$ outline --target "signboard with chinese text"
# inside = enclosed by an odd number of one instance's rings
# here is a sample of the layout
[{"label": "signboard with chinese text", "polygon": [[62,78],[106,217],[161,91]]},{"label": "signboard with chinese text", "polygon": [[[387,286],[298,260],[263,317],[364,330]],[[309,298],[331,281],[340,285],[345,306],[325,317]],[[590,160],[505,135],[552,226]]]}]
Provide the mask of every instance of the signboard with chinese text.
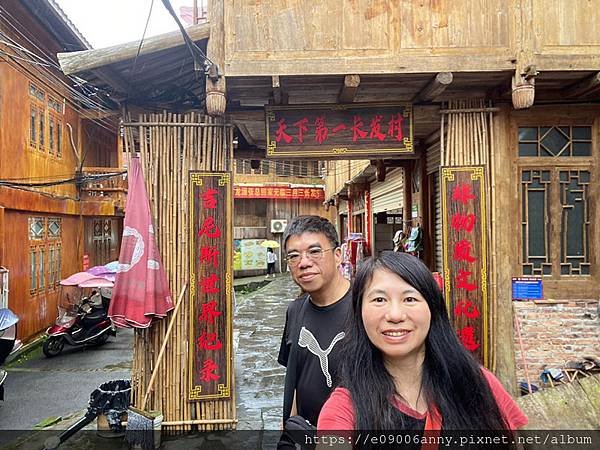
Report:
[{"label": "signboard with chinese text", "polygon": [[233,270],[232,207],[233,203],[231,174],[226,172],[208,172],[189,171],[190,187],[189,199],[190,211],[190,295],[189,374],[190,379],[189,400],[196,401],[223,398],[229,398],[231,394],[233,369],[232,340],[232,286]]},{"label": "signboard with chinese text", "polygon": [[486,367],[489,363],[489,332],[488,328],[489,312],[487,285],[487,242],[485,178],[483,165],[470,167],[442,167],[441,172],[442,215],[443,221],[444,293],[449,314],[460,339],[464,346]]},{"label": "signboard with chinese text", "polygon": [[234,270],[259,270],[268,268],[266,260],[267,256],[267,248],[260,245],[265,239],[236,239],[234,242]]},{"label": "signboard with chinese text", "polygon": [[234,188],[234,198],[239,199],[247,198],[284,199],[298,199],[307,200],[324,201],[325,197],[324,188],[295,187],[281,186],[270,185],[266,186],[236,186]]},{"label": "signboard with chinese text", "polygon": [[353,104],[343,105],[266,106],[266,125],[267,158],[283,158],[287,159],[311,157],[347,159],[367,158],[374,159],[380,156],[404,155],[413,153],[413,110],[411,104],[388,105],[390,104],[357,105]]},{"label": "signboard with chinese text", "polygon": [[542,278],[528,277],[512,277],[512,300],[543,300],[543,285]]}]

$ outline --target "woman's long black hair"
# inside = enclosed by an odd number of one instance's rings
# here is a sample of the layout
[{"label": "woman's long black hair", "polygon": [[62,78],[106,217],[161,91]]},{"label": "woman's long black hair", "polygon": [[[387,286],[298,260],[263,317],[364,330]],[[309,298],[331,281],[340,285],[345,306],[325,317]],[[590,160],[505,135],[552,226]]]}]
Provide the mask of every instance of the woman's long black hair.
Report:
[{"label": "woman's long black hair", "polygon": [[353,288],[353,306],[347,324],[348,333],[340,360],[340,385],[350,391],[356,411],[355,428],[359,430],[396,430],[404,428],[402,417],[389,401],[396,392],[393,378],[384,365],[382,353],[369,341],[362,319],[362,302],[364,291],[376,270],[384,270],[397,275],[419,291],[427,301],[431,314],[430,328],[427,338],[422,374],[422,392],[429,406],[436,405],[442,417],[442,427],[446,430],[504,430],[508,428],[478,363],[463,347],[451,325],[443,297],[431,273],[419,259],[406,253],[382,252],[378,258],[369,258],[359,266]]}]

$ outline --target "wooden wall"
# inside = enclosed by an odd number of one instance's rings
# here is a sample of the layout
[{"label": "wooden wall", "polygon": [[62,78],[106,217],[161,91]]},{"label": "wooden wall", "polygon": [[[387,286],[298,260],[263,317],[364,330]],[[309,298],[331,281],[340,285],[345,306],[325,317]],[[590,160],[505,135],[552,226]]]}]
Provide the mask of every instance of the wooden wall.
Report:
[{"label": "wooden wall", "polygon": [[[544,297],[547,301],[560,303],[565,300],[588,299],[597,299],[600,295],[600,279],[599,254],[600,228],[598,224],[598,211],[600,191],[598,180],[598,164],[600,160],[599,144],[600,140],[600,108],[593,106],[572,105],[537,107],[522,111],[514,111],[507,105],[500,105],[501,111],[494,116],[493,141],[495,184],[491,189],[495,196],[496,221],[495,232],[495,247],[491,247],[490,252],[495,254],[496,262],[495,269],[497,287],[496,310],[498,311],[496,329],[496,372],[507,387],[512,389],[515,384],[514,326],[513,322],[511,284],[512,277],[522,276],[521,257],[522,251],[521,236],[520,197],[519,191],[521,182],[518,163],[518,126],[542,126],[584,124],[592,125],[592,150],[593,158],[587,158],[591,170],[592,180],[590,195],[591,217],[591,233],[589,238],[593,271],[589,277],[562,277],[562,279],[549,279],[545,276],[543,281]],[[566,159],[554,158],[546,163],[559,167]],[[531,167],[539,168],[539,161]],[[584,163],[583,158],[578,158],[580,163]]]},{"label": "wooden wall", "polygon": [[[18,329],[18,338],[26,339],[42,331],[53,322],[57,314],[57,300],[61,289],[57,286],[51,288],[47,286],[45,290],[30,294],[30,276],[29,255],[30,245],[40,244],[29,240],[29,231],[28,218],[34,215],[38,217],[48,217],[48,215],[34,214],[23,212],[7,210],[4,215],[4,251],[2,265],[10,270],[9,277],[9,306],[20,318]],[[81,235],[81,223],[78,217],[68,216],[59,216],[62,221],[62,235],[61,244],[62,252],[61,277],[63,278],[81,269],[83,242],[76,237]]]},{"label": "wooden wall", "polygon": [[[47,94],[51,93],[54,97],[64,98],[33,78],[26,76],[8,64],[0,64],[0,124],[2,128],[0,135],[0,173],[3,178],[20,178],[51,177],[58,178],[73,175],[76,164],[74,155],[68,142],[69,136],[66,126],[67,122],[73,127],[75,143],[78,141],[79,127],[79,118],[71,108],[67,107],[65,112],[64,119],[62,154],[60,158],[50,154],[47,149],[42,151],[29,145],[29,132],[30,108],[32,104],[32,98],[29,94],[29,82],[33,82]],[[50,193],[73,197],[77,194],[74,184],[66,184],[59,186],[44,189]]]},{"label": "wooden wall", "polygon": [[309,201],[293,199],[280,199],[276,200],[268,199],[236,199],[234,202],[234,227],[265,227],[270,229],[270,219],[287,219],[288,221],[299,215],[318,215],[332,220],[333,216],[328,212],[320,201]]},{"label": "wooden wall", "polygon": [[123,220],[120,218],[100,217],[84,217],[84,248],[83,253],[88,255],[90,267],[107,264],[109,262],[119,260],[120,244],[123,228]]},{"label": "wooden wall", "polygon": [[[328,212],[320,201],[310,201],[290,199],[282,200],[258,199],[235,199],[234,204],[234,239],[270,239],[278,241],[283,235],[270,233],[270,219],[285,219],[289,221],[299,215],[317,215],[327,218],[335,225],[334,208],[330,208]],[[236,276],[240,277],[264,274],[265,270],[236,271]]]},{"label": "wooden wall", "polygon": [[[499,70],[511,68],[510,56],[515,54],[514,33],[520,18],[516,9],[521,0],[426,0],[422,1],[402,0],[395,2],[384,0],[325,0],[321,2],[301,2],[294,0],[274,0],[257,2],[253,0],[225,0],[225,28],[230,31],[226,36],[226,75],[252,74],[257,75],[292,75],[302,73],[343,73],[423,72],[466,69]],[[436,48],[435,59],[430,56],[432,47]],[[345,58],[353,58],[350,72],[348,62]]]},{"label": "wooden wall", "polygon": [[295,0],[225,0],[225,72],[227,76],[250,75],[264,75],[406,73],[432,73],[442,71],[503,71],[534,64],[538,70],[597,70],[598,64],[600,10],[596,1],[590,0],[375,0],[324,0],[320,2],[302,2]]},{"label": "wooden wall", "polygon": [[84,166],[101,167],[119,168],[118,154],[116,151],[118,143],[116,134],[104,128],[98,127],[95,123],[88,120],[82,120],[82,147],[86,153]]},{"label": "wooden wall", "polygon": [[340,192],[345,187],[345,183],[368,167],[370,164],[370,160],[332,160],[327,162],[327,173],[325,194],[325,198],[329,199],[334,195]]},{"label": "wooden wall", "polygon": [[[546,70],[583,70],[588,67],[590,62],[595,60],[597,69],[597,56],[600,51],[600,4],[595,0],[533,0],[531,9],[533,37],[533,45],[535,56],[534,62],[539,69]],[[565,61],[570,63],[567,68]]]},{"label": "wooden wall", "polygon": [[[111,133],[93,122],[87,122],[84,131],[81,126],[82,113],[71,91],[73,82],[52,68],[46,68],[6,56],[0,65],[0,179],[26,183],[55,181],[74,177],[77,163],[67,124],[73,128],[72,140],[79,151],[87,151],[90,160],[96,165],[117,163],[116,131]],[[0,264],[10,270],[9,280],[10,286],[9,307],[20,316],[19,339],[28,340],[52,323],[56,316],[58,289],[46,287],[42,292],[30,293],[30,247],[28,218],[33,217],[59,217],[61,221],[61,278],[65,277],[81,269],[83,250],[83,219],[86,215],[101,216],[114,216],[115,210],[112,197],[96,198],[92,201],[80,201],[74,182],[48,187],[0,188],[0,206],[4,218],[0,222]],[[10,13],[0,18],[0,31],[34,53],[53,60],[62,47],[17,0],[8,0],[1,5]],[[55,147],[50,149],[50,114],[55,122],[62,124],[60,152],[56,151],[59,144],[55,128]],[[37,142],[31,146],[30,133],[30,115],[32,105],[38,110],[36,129]],[[44,145],[39,145],[40,112],[44,114]],[[37,99],[30,91],[31,83],[44,94]],[[9,55],[14,51],[1,42],[0,49]],[[57,103],[52,109],[49,97]],[[46,271],[49,268],[46,254]],[[39,241],[30,244],[42,245]]]},{"label": "wooden wall", "polygon": [[[518,126],[552,126],[587,125],[592,127],[592,157],[548,158],[540,163],[540,158],[529,160],[521,158],[521,165],[539,170],[546,168],[559,167],[583,168],[591,171],[591,179],[589,196],[590,227],[588,236],[591,268],[591,276],[580,276],[544,277],[544,297],[548,299],[561,300],[584,299],[598,299],[600,295],[600,236],[600,200],[600,181],[599,177],[600,155],[600,107],[596,106],[564,105],[560,107],[544,106],[534,107],[526,111],[513,111],[507,126],[506,145],[498,148],[498,158],[502,158],[501,167],[505,167],[506,162],[518,160]],[[504,251],[510,253],[510,249],[518,249],[517,254],[521,255],[521,232],[520,211],[516,208],[507,208],[504,214],[498,214],[502,221],[501,228],[505,230]],[[508,186],[504,187],[501,194],[517,205],[520,200],[520,179],[519,166],[513,163]],[[515,277],[522,272],[520,257],[511,259],[509,267]],[[557,258],[560,245],[556,239],[548,244],[555,247],[554,251],[549,250],[553,262]],[[506,179],[507,169],[500,169]],[[549,208],[555,208],[560,205],[550,204]],[[567,162],[578,166],[564,166]],[[555,229],[561,224],[555,220]]]}]

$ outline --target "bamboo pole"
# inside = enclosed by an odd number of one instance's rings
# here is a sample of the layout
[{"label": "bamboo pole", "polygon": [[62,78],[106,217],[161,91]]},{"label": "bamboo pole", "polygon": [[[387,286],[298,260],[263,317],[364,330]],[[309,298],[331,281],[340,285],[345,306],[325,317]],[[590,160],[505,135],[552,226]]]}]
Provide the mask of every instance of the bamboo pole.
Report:
[{"label": "bamboo pole", "polygon": [[[193,113],[175,114],[164,112],[140,115],[135,125],[139,134],[139,148],[151,203],[152,216],[156,229],[158,244],[170,282],[171,290],[179,288],[189,266],[189,253],[181,250],[189,246],[188,177],[189,170],[218,171],[227,170],[231,162],[230,156],[233,130],[219,119],[213,119]],[[188,397],[188,347],[185,343],[188,337],[190,306],[187,300],[175,321],[173,333],[166,343],[167,354],[162,366],[157,369],[157,384],[149,399],[152,408],[165,411],[165,426],[170,426],[168,432],[191,430],[194,426],[205,430],[226,429],[235,423],[235,397],[233,389],[231,399],[206,402],[193,402],[181,401]],[[167,325],[161,322],[151,328],[137,333],[134,339],[136,347],[133,364],[136,382],[133,391],[134,398],[138,401],[143,397],[143,387],[153,369],[154,354]],[[125,147],[131,152],[135,144],[133,121],[129,118],[128,126],[124,127]],[[158,123],[162,126],[151,126]]]}]

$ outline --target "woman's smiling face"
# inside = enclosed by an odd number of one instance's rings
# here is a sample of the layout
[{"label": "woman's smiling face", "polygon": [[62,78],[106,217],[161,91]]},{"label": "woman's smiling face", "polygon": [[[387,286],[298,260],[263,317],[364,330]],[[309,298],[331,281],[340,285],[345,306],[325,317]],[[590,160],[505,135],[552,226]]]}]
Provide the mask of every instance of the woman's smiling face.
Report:
[{"label": "woman's smiling face", "polygon": [[424,351],[426,339],[430,328],[431,316],[429,306],[421,293],[399,276],[386,270],[379,269],[374,272],[371,280],[364,291],[361,310],[364,327],[371,343],[382,352],[386,359],[398,360]]}]

